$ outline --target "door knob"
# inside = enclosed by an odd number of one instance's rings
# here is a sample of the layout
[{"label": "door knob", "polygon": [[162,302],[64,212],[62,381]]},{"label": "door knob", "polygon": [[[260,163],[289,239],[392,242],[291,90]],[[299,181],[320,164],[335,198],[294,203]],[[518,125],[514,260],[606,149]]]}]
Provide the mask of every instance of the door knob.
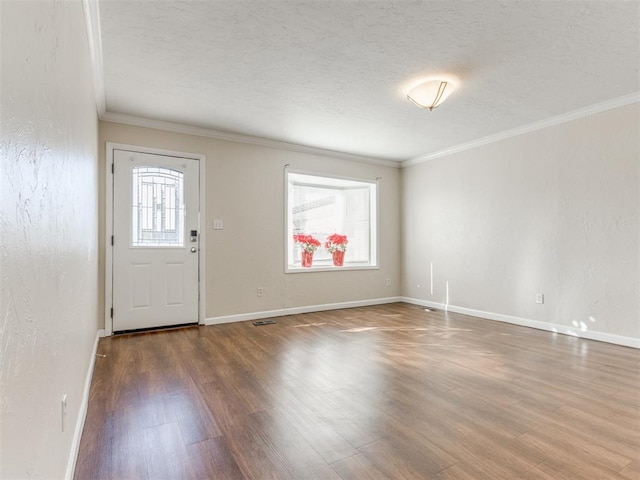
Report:
[{"label": "door knob", "polygon": [[190,253],[194,253],[198,250],[197,249],[196,247],[191,247],[190,251],[192,252]]}]

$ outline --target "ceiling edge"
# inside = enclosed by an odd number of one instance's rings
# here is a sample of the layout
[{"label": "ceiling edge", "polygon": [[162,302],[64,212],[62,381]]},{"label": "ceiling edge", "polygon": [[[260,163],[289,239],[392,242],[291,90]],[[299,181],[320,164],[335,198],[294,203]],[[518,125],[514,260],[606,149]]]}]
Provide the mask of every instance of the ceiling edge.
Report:
[{"label": "ceiling edge", "polygon": [[389,160],[352,154],[331,150],[257,137],[205,128],[179,124],[118,113],[107,112],[100,115],[100,120],[128,125],[155,129],[239,143],[254,145],[334,158],[395,168],[400,168],[400,161]]},{"label": "ceiling edge", "polygon": [[632,104],[640,101],[640,92],[634,93],[575,110],[543,120],[491,135],[466,143],[427,154],[408,159],[401,162],[401,167],[403,168],[419,164],[434,159],[493,143],[506,139],[564,123],[598,113],[620,107]]},{"label": "ceiling edge", "polygon": [[103,67],[103,59],[99,15],[98,0],[82,0],[88,44],[90,53],[95,98],[98,117],[104,115],[106,111],[106,100],[104,84]]}]

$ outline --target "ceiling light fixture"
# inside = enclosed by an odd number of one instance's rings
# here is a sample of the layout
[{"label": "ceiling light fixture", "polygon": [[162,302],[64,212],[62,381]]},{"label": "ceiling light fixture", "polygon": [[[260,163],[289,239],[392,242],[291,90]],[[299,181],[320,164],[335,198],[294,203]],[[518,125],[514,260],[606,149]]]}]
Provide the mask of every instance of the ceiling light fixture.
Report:
[{"label": "ceiling light fixture", "polygon": [[420,84],[410,90],[407,94],[407,99],[409,100],[419,107],[427,109],[431,111],[436,108],[445,101],[453,90],[454,86],[451,82],[443,80],[432,80]]}]

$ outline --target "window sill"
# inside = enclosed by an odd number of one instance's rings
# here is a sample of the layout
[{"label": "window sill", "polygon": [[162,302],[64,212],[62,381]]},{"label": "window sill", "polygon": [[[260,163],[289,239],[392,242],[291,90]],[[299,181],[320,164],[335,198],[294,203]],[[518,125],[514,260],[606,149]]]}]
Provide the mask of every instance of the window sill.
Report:
[{"label": "window sill", "polygon": [[287,266],[285,269],[285,273],[302,273],[325,272],[349,271],[358,270],[379,270],[380,266],[372,266],[368,265],[364,266],[337,266],[327,265],[325,266],[314,266],[310,267],[292,266]]}]

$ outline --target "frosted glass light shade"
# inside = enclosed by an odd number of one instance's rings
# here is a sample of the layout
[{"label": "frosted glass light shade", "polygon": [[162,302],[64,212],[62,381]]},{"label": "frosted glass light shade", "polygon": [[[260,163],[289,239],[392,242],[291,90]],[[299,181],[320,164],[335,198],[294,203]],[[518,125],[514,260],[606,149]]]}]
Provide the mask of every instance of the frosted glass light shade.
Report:
[{"label": "frosted glass light shade", "polygon": [[430,111],[438,107],[441,103],[445,101],[452,91],[454,87],[452,83],[442,80],[435,80],[425,82],[415,87],[408,92],[407,98],[419,107],[428,109]]}]

